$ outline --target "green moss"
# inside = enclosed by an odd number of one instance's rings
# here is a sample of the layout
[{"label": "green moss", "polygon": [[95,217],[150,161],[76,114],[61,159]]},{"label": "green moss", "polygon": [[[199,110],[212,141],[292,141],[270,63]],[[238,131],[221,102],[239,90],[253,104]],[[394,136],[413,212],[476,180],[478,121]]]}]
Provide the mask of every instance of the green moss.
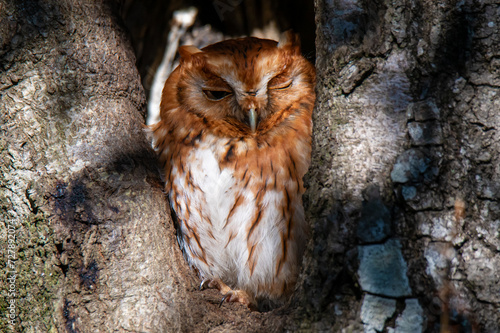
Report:
[{"label": "green moss", "polygon": [[[62,277],[58,268],[51,264],[52,257],[56,250],[46,216],[39,209],[37,214],[32,214],[16,229],[17,252],[16,269],[16,313],[17,317],[15,331],[25,331],[37,327],[43,331],[49,331],[53,325],[54,306],[57,293]],[[2,298],[0,298],[0,309],[2,314],[6,313],[8,304],[7,290],[2,290]],[[12,327],[3,315],[0,325],[0,332],[11,332]],[[1,256],[0,261],[2,268],[6,266],[6,256]],[[1,278],[3,282],[7,279],[7,272],[2,272]],[[3,240],[0,245],[3,249],[7,244]]]}]

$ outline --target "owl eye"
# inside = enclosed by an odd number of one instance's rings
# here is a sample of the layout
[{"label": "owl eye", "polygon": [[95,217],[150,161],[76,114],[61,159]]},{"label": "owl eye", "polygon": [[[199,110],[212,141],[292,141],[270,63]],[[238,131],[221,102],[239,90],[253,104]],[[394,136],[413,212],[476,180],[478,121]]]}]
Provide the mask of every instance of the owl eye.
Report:
[{"label": "owl eye", "polygon": [[287,89],[291,86],[293,81],[291,80],[286,80],[288,81],[276,83],[270,82],[268,89],[277,90],[283,90]]},{"label": "owl eye", "polygon": [[207,98],[208,99],[212,101],[217,101],[221,100],[226,97],[233,94],[229,91],[217,90],[212,90],[204,89],[203,92]]}]

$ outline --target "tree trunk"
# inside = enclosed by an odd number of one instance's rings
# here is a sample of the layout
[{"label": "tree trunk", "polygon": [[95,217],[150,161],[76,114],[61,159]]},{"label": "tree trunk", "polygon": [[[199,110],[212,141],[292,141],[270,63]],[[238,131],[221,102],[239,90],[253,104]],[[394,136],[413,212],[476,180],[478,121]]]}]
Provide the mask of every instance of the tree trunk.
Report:
[{"label": "tree trunk", "polygon": [[119,1],[16,1],[0,0],[0,156],[1,249],[2,289],[0,330],[4,332],[135,332],[210,331],[279,332],[283,331],[382,332],[446,332],[456,329],[479,332],[496,332],[500,326],[500,191],[498,166],[498,94],[500,86],[498,68],[499,32],[498,5],[472,1],[316,1],[318,97],[314,120],[314,148],[304,201],[313,231],[297,292],[286,307],[265,313],[251,312],[236,303],[219,306],[220,296],[215,290],[197,291],[198,277],[187,266],[177,246],[154,155],[142,131],[146,101],[134,55],[119,16]]},{"label": "tree trunk", "polygon": [[499,138],[497,131],[500,119],[497,113],[499,88],[498,57],[500,37],[497,4],[474,1],[382,1],[368,2],[316,0],[318,95],[315,117],[313,163],[307,178],[309,187],[306,203],[314,231],[310,255],[306,259],[302,301],[314,323],[307,326],[315,331],[334,326],[333,332],[353,331],[438,332],[497,332],[500,327],[500,266],[499,207],[500,191],[498,165]]}]

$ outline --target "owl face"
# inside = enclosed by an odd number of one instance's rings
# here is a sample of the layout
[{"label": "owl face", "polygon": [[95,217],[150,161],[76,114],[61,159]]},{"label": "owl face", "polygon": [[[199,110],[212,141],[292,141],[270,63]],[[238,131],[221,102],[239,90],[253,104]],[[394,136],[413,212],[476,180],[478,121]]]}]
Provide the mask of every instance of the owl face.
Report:
[{"label": "owl face", "polygon": [[200,50],[191,46],[180,48],[181,64],[176,70],[179,78],[176,87],[178,103],[207,122],[224,122],[229,126],[237,129],[241,135],[256,135],[269,129],[271,120],[274,126],[278,125],[273,114],[290,108],[299,99],[303,92],[314,85],[314,68],[301,56],[298,42],[294,34],[285,34],[280,42],[249,37],[240,39],[225,41],[211,45]]}]

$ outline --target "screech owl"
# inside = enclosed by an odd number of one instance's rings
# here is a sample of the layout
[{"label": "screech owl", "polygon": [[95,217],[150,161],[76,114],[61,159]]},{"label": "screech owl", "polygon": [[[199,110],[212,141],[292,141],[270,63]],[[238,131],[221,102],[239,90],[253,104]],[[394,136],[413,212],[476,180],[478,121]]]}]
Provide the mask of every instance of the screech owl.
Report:
[{"label": "screech owl", "polygon": [[200,49],[190,46],[182,46],[179,50],[181,61],[165,83],[160,109],[161,120],[150,127],[153,137],[153,145],[158,154],[164,172],[166,191],[177,220],[178,240],[190,265],[196,268],[202,280],[201,287],[217,288],[224,296],[222,301],[240,302],[253,309],[261,299],[280,303],[293,291],[306,242],[308,230],[302,205],[303,183],[302,179],[310,164],[312,113],[315,100],[315,69],[301,54],[298,37],[289,31],[281,35],[280,42],[250,37],[223,41]]}]

